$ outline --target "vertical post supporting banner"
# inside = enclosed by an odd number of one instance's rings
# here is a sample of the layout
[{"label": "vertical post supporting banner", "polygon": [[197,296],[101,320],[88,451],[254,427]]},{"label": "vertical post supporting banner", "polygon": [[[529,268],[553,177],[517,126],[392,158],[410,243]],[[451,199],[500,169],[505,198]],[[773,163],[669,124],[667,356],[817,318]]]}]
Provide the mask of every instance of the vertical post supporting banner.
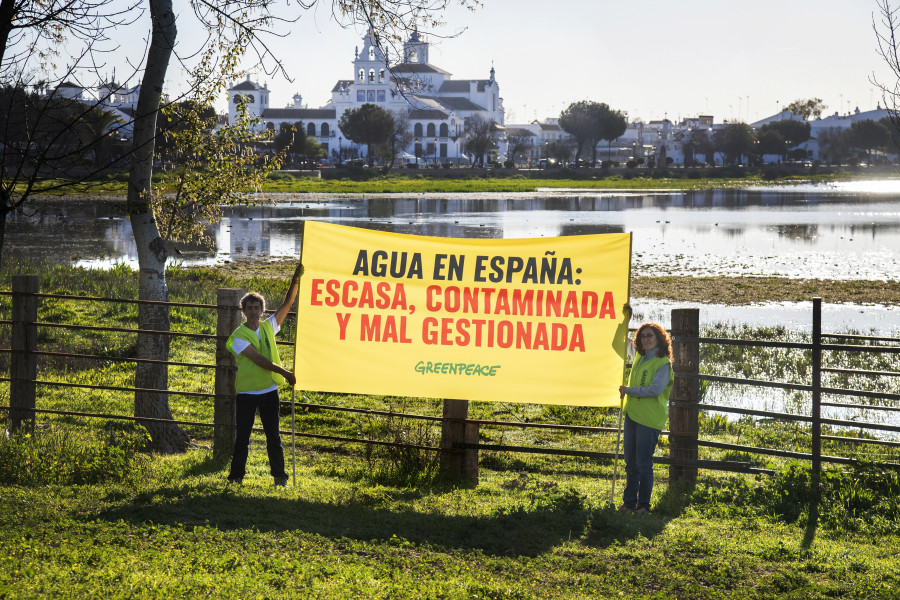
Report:
[{"label": "vertical post supporting banner", "polygon": [[294,487],[296,487],[296,455],[295,432],[295,389],[291,388],[291,429],[292,451],[292,478]]},{"label": "vertical post supporting banner", "polygon": [[468,400],[445,399],[443,405],[443,413],[441,446],[441,472],[455,480],[477,485],[479,479],[478,466],[478,449],[460,448],[456,444],[477,444],[479,432],[478,423],[466,423],[468,408]]}]

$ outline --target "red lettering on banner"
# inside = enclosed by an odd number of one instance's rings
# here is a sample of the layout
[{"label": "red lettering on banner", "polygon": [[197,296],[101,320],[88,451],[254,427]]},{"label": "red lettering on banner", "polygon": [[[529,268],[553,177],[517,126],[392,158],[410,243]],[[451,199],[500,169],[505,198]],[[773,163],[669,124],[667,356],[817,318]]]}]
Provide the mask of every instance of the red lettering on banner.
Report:
[{"label": "red lettering on banner", "polygon": [[606,318],[607,316],[612,319],[616,319],[615,312],[615,306],[612,292],[609,291],[605,292],[600,312],[599,318]]},{"label": "red lettering on banner", "polygon": [[339,340],[346,340],[346,332],[347,326],[349,322],[350,317],[350,313],[336,313],[337,318],[339,326]]}]

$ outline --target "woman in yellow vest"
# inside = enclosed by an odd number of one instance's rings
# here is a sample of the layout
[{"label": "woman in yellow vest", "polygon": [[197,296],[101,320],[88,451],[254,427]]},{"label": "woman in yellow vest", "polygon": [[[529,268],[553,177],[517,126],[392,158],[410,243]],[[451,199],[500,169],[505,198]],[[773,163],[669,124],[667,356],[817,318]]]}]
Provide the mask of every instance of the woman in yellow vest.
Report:
[{"label": "woman in yellow vest", "polygon": [[227,347],[235,356],[238,369],[235,382],[236,392],[236,431],[234,449],[228,483],[241,484],[244,477],[249,448],[249,441],[257,410],[265,432],[270,469],[276,486],[285,486],[288,480],[279,430],[279,406],[278,386],[286,381],[293,387],[296,377],[282,366],[274,339],[296,298],[302,265],[297,266],[283,304],[267,319],[261,320],[265,310],[265,299],[255,291],[246,294],[240,302],[245,321],[228,339]]},{"label": "woman in yellow vest", "polygon": [[674,380],[674,375],[671,365],[671,340],[664,328],[655,323],[645,323],[639,327],[633,342],[637,354],[632,366],[628,386],[619,386],[620,398],[625,398],[623,435],[626,472],[626,483],[623,494],[623,502],[618,509],[645,514],[649,513],[653,482],[653,457],[660,433],[667,421],[669,396]]}]

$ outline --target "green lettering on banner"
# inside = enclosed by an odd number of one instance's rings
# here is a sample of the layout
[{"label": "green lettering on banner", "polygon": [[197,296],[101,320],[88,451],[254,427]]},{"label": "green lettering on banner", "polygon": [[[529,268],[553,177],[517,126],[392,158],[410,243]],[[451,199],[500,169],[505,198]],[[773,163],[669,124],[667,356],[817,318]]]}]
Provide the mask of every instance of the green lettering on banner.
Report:
[{"label": "green lettering on banner", "polygon": [[502,365],[485,365],[474,363],[459,363],[420,361],[413,366],[415,372],[422,375],[429,374],[442,375],[479,376],[496,377]]}]

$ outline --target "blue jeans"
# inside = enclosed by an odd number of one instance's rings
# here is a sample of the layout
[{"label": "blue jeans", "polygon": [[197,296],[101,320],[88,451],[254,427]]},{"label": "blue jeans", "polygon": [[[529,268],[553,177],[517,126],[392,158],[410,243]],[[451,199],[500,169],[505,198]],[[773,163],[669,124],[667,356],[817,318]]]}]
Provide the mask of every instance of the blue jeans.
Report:
[{"label": "blue jeans", "polygon": [[623,437],[624,441],[624,457],[626,473],[626,483],[623,494],[623,504],[628,507],[643,508],[649,509],[653,485],[653,457],[661,430],[638,424],[627,415],[624,419]]},{"label": "blue jeans", "polygon": [[267,448],[271,475],[276,478],[286,477],[284,456],[279,429],[279,411],[280,403],[277,390],[264,394],[244,394],[238,393],[236,397],[236,431],[234,449],[228,480],[239,480],[244,477],[249,448],[250,437],[256,413],[258,409],[263,428],[266,436]]}]

